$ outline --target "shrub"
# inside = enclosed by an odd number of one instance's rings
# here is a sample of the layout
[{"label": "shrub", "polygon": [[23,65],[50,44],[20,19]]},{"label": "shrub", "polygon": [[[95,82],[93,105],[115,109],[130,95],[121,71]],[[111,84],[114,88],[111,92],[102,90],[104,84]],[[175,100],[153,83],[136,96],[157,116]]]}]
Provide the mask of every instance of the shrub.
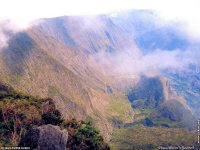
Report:
[{"label": "shrub", "polygon": [[63,119],[61,114],[58,110],[55,110],[42,114],[42,120],[44,123],[45,124],[60,125],[63,123]]},{"label": "shrub", "polygon": [[108,145],[104,142],[103,138],[100,134],[98,130],[97,130],[92,126],[91,122],[86,122],[86,123],[82,121],[83,122],[77,122],[76,121],[77,125],[74,124],[75,122],[73,119],[73,126],[78,127],[78,128],[74,130],[69,128],[68,130],[69,134],[72,137],[69,137],[67,147],[75,150],[76,149],[81,149],[85,150],[89,149],[100,150],[106,150],[110,149]]}]

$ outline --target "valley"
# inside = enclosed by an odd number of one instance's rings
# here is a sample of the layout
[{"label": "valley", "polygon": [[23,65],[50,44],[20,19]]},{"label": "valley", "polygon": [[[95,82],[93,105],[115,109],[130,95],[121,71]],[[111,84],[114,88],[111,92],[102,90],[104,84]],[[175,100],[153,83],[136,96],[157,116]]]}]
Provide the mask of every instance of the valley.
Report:
[{"label": "valley", "polygon": [[[177,51],[177,47],[186,49],[191,46],[187,38],[183,38],[169,26],[157,29],[151,19],[149,24],[143,20],[150,12],[135,12],[128,12],[130,17],[126,18],[122,16],[113,17],[109,15],[87,16],[66,16],[53,18],[39,19],[37,23],[22,31],[16,33],[11,36],[6,46],[0,49],[0,111],[4,110],[6,106],[9,106],[18,113],[23,113],[28,120],[33,122],[28,122],[26,127],[20,127],[20,130],[14,138],[8,126],[4,131],[5,125],[1,125],[2,130],[0,134],[5,135],[9,132],[9,143],[5,138],[1,138],[0,145],[13,146],[18,145],[22,137],[21,128],[25,129],[23,135],[28,131],[28,127],[34,124],[34,118],[38,121],[35,125],[39,126],[53,123],[44,123],[41,119],[42,112],[41,109],[43,101],[50,99],[53,104],[54,109],[58,110],[65,121],[73,122],[74,120],[78,127],[74,129],[69,128],[68,124],[59,125],[62,129],[64,125],[68,132],[73,134],[70,145],[74,145],[74,130],[81,131],[81,126],[87,127],[96,133],[96,128],[101,132],[97,134],[99,144],[95,145],[95,149],[116,149],[156,149],[160,146],[177,146],[181,145],[190,146],[199,146],[196,139],[196,125],[199,118],[200,94],[199,95],[200,83],[199,72],[196,71],[200,63],[191,57],[185,60],[187,50]],[[18,109],[18,106],[24,108],[24,112]],[[94,130],[90,123],[87,124],[88,119],[94,126]],[[79,144],[75,149],[79,149],[83,145]],[[194,48],[198,47],[198,43],[194,43]],[[32,119],[28,114],[33,113]],[[27,121],[19,118],[20,122]],[[157,40],[158,37],[163,37],[163,39]],[[15,113],[11,113],[11,118]],[[164,41],[168,41],[163,45]],[[81,137],[86,136],[81,134]],[[154,18],[151,13],[150,16]]]}]

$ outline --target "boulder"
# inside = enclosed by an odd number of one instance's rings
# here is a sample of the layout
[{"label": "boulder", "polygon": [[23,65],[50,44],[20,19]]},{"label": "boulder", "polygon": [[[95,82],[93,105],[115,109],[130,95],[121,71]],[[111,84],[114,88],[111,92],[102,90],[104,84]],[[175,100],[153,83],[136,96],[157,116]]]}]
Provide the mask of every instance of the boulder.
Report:
[{"label": "boulder", "polygon": [[66,150],[66,146],[68,137],[68,133],[67,130],[61,130],[59,126],[54,126],[49,124],[47,125],[43,125],[38,127],[34,127],[30,129],[22,139],[19,145],[20,146],[24,146],[32,148],[30,149],[34,149],[36,148],[42,150]]}]

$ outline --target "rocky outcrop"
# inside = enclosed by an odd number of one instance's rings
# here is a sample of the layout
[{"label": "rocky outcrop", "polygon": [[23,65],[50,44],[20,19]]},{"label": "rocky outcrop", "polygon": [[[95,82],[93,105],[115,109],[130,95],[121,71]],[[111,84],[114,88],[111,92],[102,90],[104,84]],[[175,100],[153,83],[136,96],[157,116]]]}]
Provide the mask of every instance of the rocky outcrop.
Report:
[{"label": "rocky outcrop", "polygon": [[41,106],[42,108],[42,113],[46,113],[52,111],[56,109],[56,107],[53,101],[53,99],[49,98],[47,99],[43,102]]},{"label": "rocky outcrop", "polygon": [[66,150],[66,146],[68,137],[68,133],[67,130],[61,130],[60,127],[51,125],[42,125],[42,126],[31,128],[27,133],[22,139],[19,145],[20,146],[24,146],[29,147],[32,149],[37,148],[41,150]]},{"label": "rocky outcrop", "polygon": [[158,108],[166,99],[164,89],[165,88],[160,78],[161,77],[147,77],[143,76],[134,89],[133,89],[129,92],[127,96],[132,105],[133,108]]}]

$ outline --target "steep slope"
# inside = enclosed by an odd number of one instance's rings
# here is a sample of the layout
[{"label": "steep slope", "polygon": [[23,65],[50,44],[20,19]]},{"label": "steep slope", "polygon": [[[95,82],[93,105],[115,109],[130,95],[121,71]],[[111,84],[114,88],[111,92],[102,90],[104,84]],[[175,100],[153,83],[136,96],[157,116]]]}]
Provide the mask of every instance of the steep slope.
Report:
[{"label": "steep slope", "polygon": [[[77,16],[73,17],[66,17],[51,19],[47,19],[41,20],[41,22],[36,29],[32,30],[34,31],[33,35],[34,39],[39,43],[44,40],[46,43],[43,47],[48,45],[46,38],[52,38],[53,41],[51,43],[56,41],[56,46],[60,45],[59,51],[55,51],[56,48],[53,44],[49,47],[43,49],[48,49],[54,57],[56,59],[69,68],[76,74],[83,76],[83,79],[87,79],[89,81],[94,78],[94,82],[92,86],[101,80],[107,81],[108,75],[113,74],[109,71],[111,70],[115,64],[112,64],[111,60],[110,55],[114,56],[114,54],[127,49],[131,49],[132,56],[138,56],[139,52],[134,42],[130,39],[128,35],[115,25],[112,22],[107,16]],[[101,75],[103,74],[106,78]]]},{"label": "steep slope", "polygon": [[[199,87],[200,89],[199,82],[199,65],[200,63],[198,58],[199,54],[199,41],[194,39],[190,36],[184,32],[184,29],[182,29],[182,23],[177,20],[171,21],[167,21],[161,18],[159,14],[153,11],[145,10],[136,10],[132,11],[126,11],[118,14],[110,19],[119,27],[131,37],[131,39],[135,41],[138,46],[144,54],[150,54],[155,51],[159,50],[163,52],[170,52],[172,53],[178,50],[180,51],[180,54],[187,53],[186,57],[182,56],[182,63],[178,65],[178,69],[170,69],[162,70],[162,75],[169,79],[170,83],[173,88],[178,94],[183,96],[189,106],[197,117],[199,116]],[[190,63],[182,68],[181,66],[187,58],[190,60]],[[189,57],[190,53],[196,56]],[[170,63],[170,58],[168,58]]]},{"label": "steep slope", "polygon": [[[18,88],[19,90],[31,93],[35,95],[40,95],[44,97],[47,96],[55,96],[60,93],[65,93],[66,97],[77,100],[76,103],[85,101],[85,103],[90,102],[86,99],[90,98],[86,95],[80,95],[80,93],[84,93],[83,84],[82,86],[77,76],[69,70],[62,65],[43,51],[27,33],[17,33],[10,41],[8,47],[2,51],[2,55],[1,55],[3,62],[4,68],[8,70],[1,73],[1,76],[6,76],[10,79],[6,80],[15,87],[13,88]],[[65,92],[59,90],[64,90],[60,87],[65,87]],[[63,101],[70,101],[67,99],[63,99]],[[69,91],[73,89],[73,93]],[[5,81],[4,77],[1,79]],[[81,110],[80,108],[76,111]],[[48,85],[45,87],[43,86]],[[81,103],[80,104],[81,107]]]},{"label": "steep slope", "polygon": [[163,74],[166,76],[171,80],[171,86],[175,89],[177,93],[184,96],[184,97],[187,101],[188,106],[193,109],[194,113],[198,117],[200,114],[199,106],[200,106],[199,102],[200,94],[199,95],[200,87],[199,69],[199,65],[197,64],[193,64],[186,71],[174,72],[167,71]]},{"label": "steep slope", "polygon": [[[53,99],[57,107],[66,119],[75,118],[78,120],[91,120],[108,140],[112,135],[113,130],[117,132],[116,128],[122,128],[131,132],[136,132],[132,129],[138,124],[142,124],[146,126],[157,126],[154,128],[160,131],[160,126],[169,128],[178,127],[189,127],[181,124],[186,122],[186,119],[193,119],[192,113],[185,102],[183,97],[177,94],[175,90],[171,87],[171,82],[162,77],[157,76],[157,71],[155,77],[144,77],[138,82],[140,74],[140,67],[144,67],[146,61],[140,62],[143,58],[132,37],[134,32],[126,32],[120,27],[113,23],[111,19],[107,16],[75,16],[73,17],[62,17],[39,20],[38,24],[31,27],[24,31],[19,32],[12,36],[8,42],[8,46],[0,50],[0,80],[12,86],[19,91],[44,98],[49,97]],[[120,136],[120,142],[124,140],[127,138]],[[128,91],[127,98],[124,91]],[[174,129],[166,129],[166,132]],[[131,126],[129,130],[125,128]],[[152,133],[148,127],[148,132]],[[160,140],[156,137],[156,142]],[[149,43],[153,42],[150,39]],[[174,108],[179,107],[179,109]]]},{"label": "steep slope", "polygon": [[[104,134],[107,138],[112,129],[112,121],[109,121],[110,115],[106,109],[112,94],[107,92],[107,88],[110,84],[112,86],[115,81],[110,77],[107,68],[104,73],[100,67],[104,67],[100,64],[98,64],[94,55],[101,53],[107,54],[122,50],[127,46],[132,47],[133,55],[138,53],[136,48],[133,42],[105,16],[91,17],[88,18],[78,17],[65,17],[41,20],[38,25],[32,27],[25,31],[17,33],[9,40],[8,45],[0,51],[0,80],[1,80],[11,85],[17,90],[43,97],[50,97],[54,99],[57,107],[63,114],[67,118],[73,118],[82,119],[91,118]],[[126,107],[129,107],[128,100],[127,103]],[[90,23],[95,23],[94,25]],[[92,29],[90,28],[96,26]]]},{"label": "steep slope", "polygon": [[195,118],[190,110],[183,104],[177,100],[169,100],[162,104],[162,106],[156,111],[154,111],[151,115],[150,113],[150,118],[153,122],[156,125],[160,125],[170,127],[179,127],[184,128],[184,127],[191,130],[196,128],[196,122],[197,118]]},{"label": "steep slope", "polygon": [[[136,86],[129,94],[128,92],[128,98],[132,104],[132,107],[136,107],[151,108],[159,107],[161,103],[165,100],[164,89],[163,85],[160,79],[155,77],[151,78],[147,78],[145,77],[141,79],[141,80]],[[144,104],[142,104],[142,102],[136,101],[134,100],[143,100]],[[141,106],[140,105],[139,103],[141,103]]]},{"label": "steep slope", "polygon": [[127,11],[120,13],[114,17],[111,18],[113,22],[129,35],[137,44],[140,49],[145,53],[149,53],[158,49],[172,51],[178,49],[184,50],[188,49],[191,45],[190,46],[190,41],[186,34],[181,31],[179,22],[174,21],[171,23],[164,20],[163,20],[157,12],[150,10],[129,10],[131,11]]},{"label": "steep slope", "polygon": [[191,110],[186,103],[186,102],[182,97],[177,95],[174,90],[170,87],[170,85],[169,81],[163,78],[155,77],[148,78],[144,77],[143,77],[139,83],[129,92],[127,96],[132,105],[133,110],[134,109],[138,109],[142,112],[134,116],[136,122],[133,122],[133,124],[128,124],[125,126],[129,126],[134,125],[140,123],[147,126],[155,126],[174,127],[178,127],[190,129],[195,129],[197,117],[196,119],[195,117]]},{"label": "steep slope", "polygon": [[12,88],[0,82],[0,147],[7,147],[7,149],[12,149],[11,146],[16,147],[16,146],[27,147],[31,149],[36,149],[39,147],[42,149],[67,149],[85,149],[89,147],[91,149],[109,149],[109,147],[104,141],[103,137],[99,133],[93,126],[91,122],[77,121],[74,119],[65,120],[61,114],[59,110],[57,110],[53,100],[49,98],[41,99],[42,98],[32,96],[17,92]]}]

